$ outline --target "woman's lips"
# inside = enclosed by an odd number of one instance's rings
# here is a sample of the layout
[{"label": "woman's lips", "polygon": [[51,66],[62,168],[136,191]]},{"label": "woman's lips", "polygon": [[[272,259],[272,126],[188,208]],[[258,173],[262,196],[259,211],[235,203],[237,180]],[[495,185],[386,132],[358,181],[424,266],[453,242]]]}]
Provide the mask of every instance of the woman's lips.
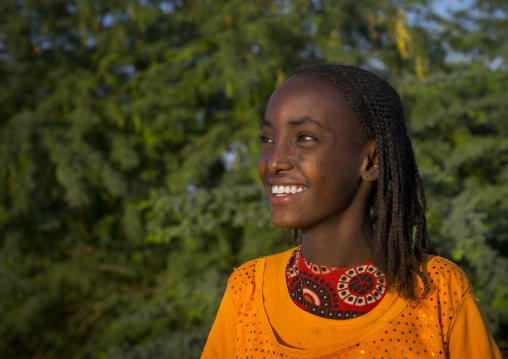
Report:
[{"label": "woman's lips", "polygon": [[307,187],[295,185],[288,185],[286,186],[272,186],[272,193],[270,199],[271,204],[276,206],[280,205],[284,205],[290,203],[294,199],[296,199],[302,195],[307,189]]}]

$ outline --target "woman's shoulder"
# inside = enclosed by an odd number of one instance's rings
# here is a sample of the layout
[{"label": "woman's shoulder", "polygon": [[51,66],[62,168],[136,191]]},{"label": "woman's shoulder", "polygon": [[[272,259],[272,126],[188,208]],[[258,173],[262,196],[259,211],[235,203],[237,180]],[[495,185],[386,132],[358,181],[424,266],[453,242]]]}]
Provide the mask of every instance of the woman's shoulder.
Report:
[{"label": "woman's shoulder", "polygon": [[427,300],[435,301],[434,305],[441,305],[445,307],[450,311],[455,312],[465,296],[475,296],[472,292],[470,280],[462,269],[458,265],[447,259],[437,256],[429,256],[422,269],[426,272],[427,278],[430,285],[430,291],[427,296]]},{"label": "woman's shoulder", "polygon": [[439,283],[443,284],[446,283],[450,285],[457,285],[465,288],[470,286],[470,281],[465,273],[458,265],[447,259],[439,256],[429,256],[427,260],[424,265],[423,269],[427,271],[428,276],[432,282],[436,285]]},{"label": "woman's shoulder", "polygon": [[234,270],[229,279],[229,287],[232,289],[236,288],[249,287],[253,287],[255,282],[256,274],[256,269],[259,262],[267,263],[270,265],[279,264],[286,256],[289,260],[289,253],[295,250],[293,249],[283,252],[263,257],[257,258],[247,262]]},{"label": "woman's shoulder", "polygon": [[255,275],[257,262],[263,258],[257,258],[246,263],[237,268],[235,268],[229,279],[229,287],[235,288],[234,286],[242,283],[244,284],[248,282],[253,282]]}]

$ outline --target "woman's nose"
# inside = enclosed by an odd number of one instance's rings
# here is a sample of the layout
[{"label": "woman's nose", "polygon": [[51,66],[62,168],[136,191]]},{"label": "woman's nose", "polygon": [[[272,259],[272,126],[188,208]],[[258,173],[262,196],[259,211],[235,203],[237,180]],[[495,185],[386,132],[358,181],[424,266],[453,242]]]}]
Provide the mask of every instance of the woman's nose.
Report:
[{"label": "woman's nose", "polygon": [[274,174],[277,174],[284,171],[290,171],[293,167],[293,162],[290,149],[288,145],[280,142],[274,143],[268,154],[266,161],[267,161],[267,167],[270,172]]}]

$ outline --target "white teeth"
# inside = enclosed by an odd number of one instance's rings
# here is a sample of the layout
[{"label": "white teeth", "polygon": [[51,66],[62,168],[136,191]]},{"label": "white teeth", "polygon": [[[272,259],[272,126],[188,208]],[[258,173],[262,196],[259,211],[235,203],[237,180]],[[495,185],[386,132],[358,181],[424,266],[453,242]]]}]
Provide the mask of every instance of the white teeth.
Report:
[{"label": "white teeth", "polygon": [[300,192],[301,192],[305,189],[301,188],[296,187],[298,186],[273,186],[272,189],[272,194],[290,194],[288,193],[294,194]]}]

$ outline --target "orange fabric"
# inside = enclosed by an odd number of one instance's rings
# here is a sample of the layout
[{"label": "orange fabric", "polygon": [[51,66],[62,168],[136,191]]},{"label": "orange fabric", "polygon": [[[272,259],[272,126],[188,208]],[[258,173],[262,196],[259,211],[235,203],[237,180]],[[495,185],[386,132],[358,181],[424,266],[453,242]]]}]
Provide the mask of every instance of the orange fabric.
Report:
[{"label": "orange fabric", "polygon": [[242,266],[233,273],[201,358],[382,358],[502,358],[483,320],[466,276],[456,265],[440,257],[429,258],[426,268],[431,282],[431,292],[417,304],[411,303],[391,292],[371,311],[360,317],[346,320],[335,320],[318,317],[299,308],[292,302],[287,289],[285,277],[285,268],[291,254],[292,250],[280,254],[252,261]]}]

